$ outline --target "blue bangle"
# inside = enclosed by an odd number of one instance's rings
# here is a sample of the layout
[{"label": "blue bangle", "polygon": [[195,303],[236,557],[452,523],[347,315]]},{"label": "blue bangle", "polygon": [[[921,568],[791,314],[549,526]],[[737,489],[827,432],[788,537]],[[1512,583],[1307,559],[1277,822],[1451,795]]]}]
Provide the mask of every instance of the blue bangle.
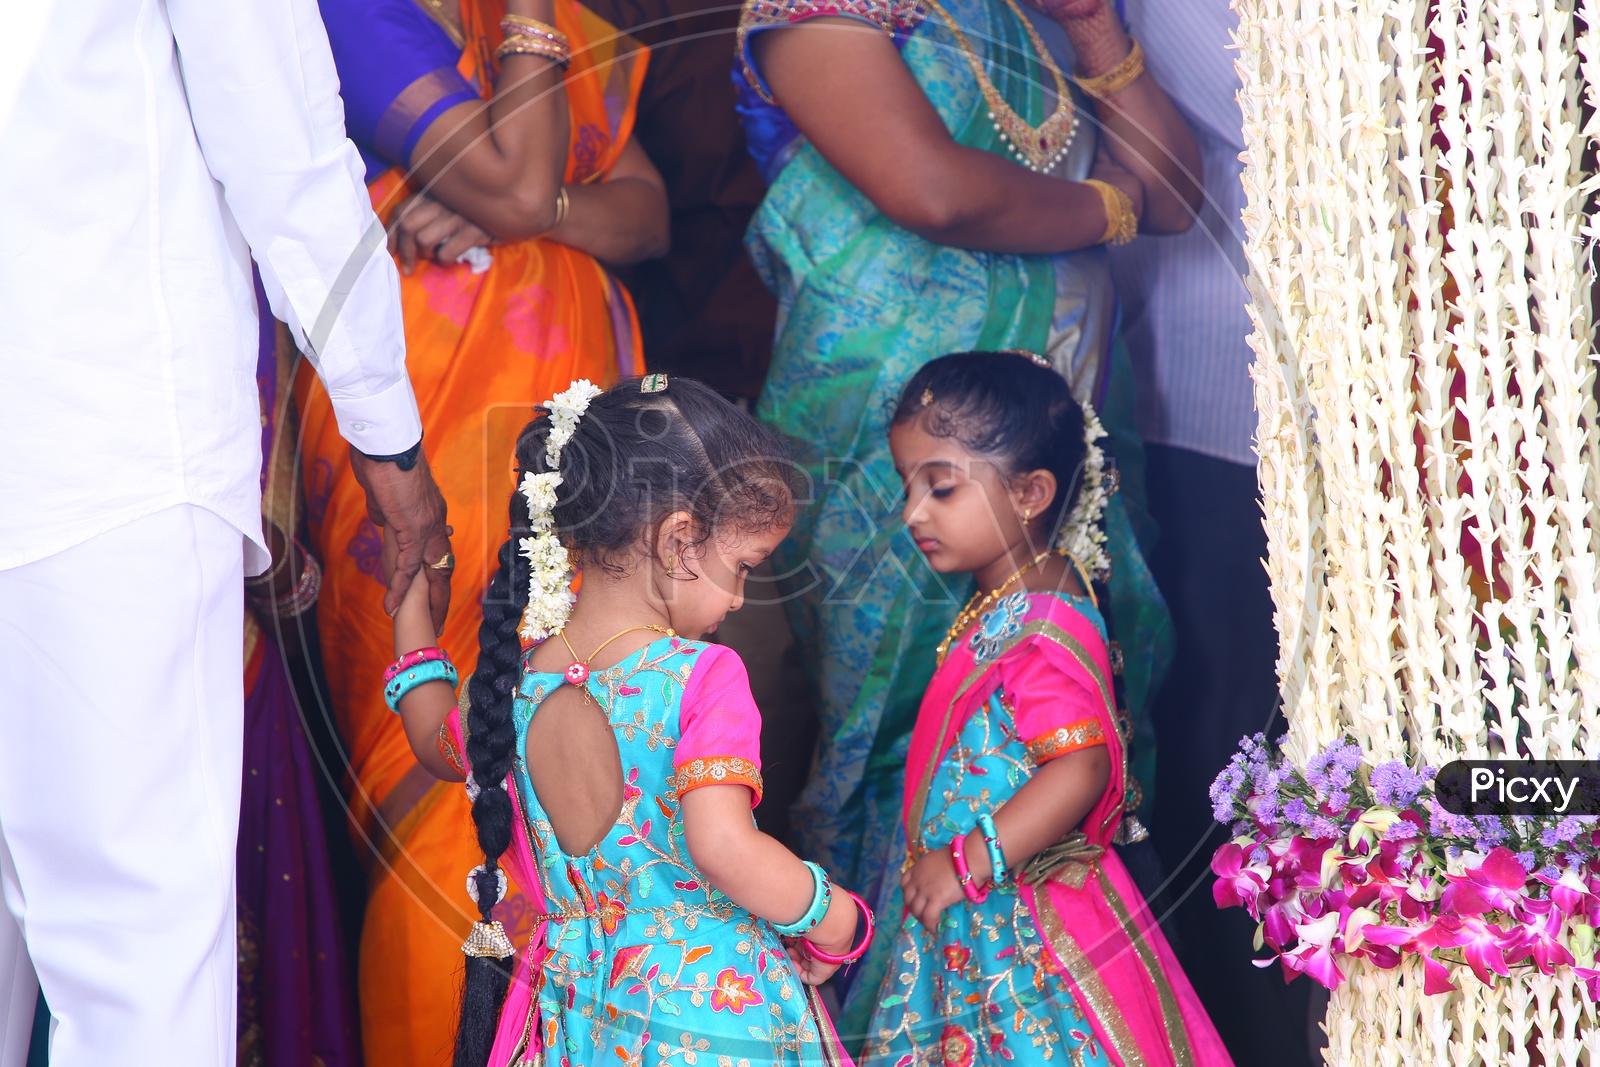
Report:
[{"label": "blue bangle", "polygon": [[819,865],[805,860],[804,865],[809,869],[812,875],[814,887],[813,897],[807,911],[796,921],[788,924],[772,923],[774,929],[780,936],[792,938],[804,936],[813,930],[823,919],[827,913],[831,899],[831,883],[825,871]]},{"label": "blue bangle", "polygon": [[446,681],[453,689],[458,685],[459,675],[454,665],[447,660],[429,660],[417,664],[400,673],[385,686],[384,698],[391,711],[399,713],[399,703],[403,697],[418,686],[431,681]]},{"label": "blue bangle", "polygon": [[992,817],[986,813],[977,818],[977,825],[984,838],[985,845],[991,864],[991,882],[997,886],[1003,884],[1007,878],[1007,869],[1004,855]]}]

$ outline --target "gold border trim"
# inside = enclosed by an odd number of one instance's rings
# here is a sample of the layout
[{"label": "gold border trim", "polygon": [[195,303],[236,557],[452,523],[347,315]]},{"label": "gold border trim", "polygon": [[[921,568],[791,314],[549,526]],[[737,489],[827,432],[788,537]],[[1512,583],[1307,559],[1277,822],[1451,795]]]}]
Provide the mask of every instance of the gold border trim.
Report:
[{"label": "gold border trim", "polygon": [[1102,894],[1129,938],[1157,994],[1168,1039],[1176,1067],[1193,1067],[1194,1061],[1186,1028],[1171,985],[1166,979],[1147,939],[1134,923],[1131,914],[1117,891],[1107,878],[1103,870],[1097,866],[1096,875]]},{"label": "gold border trim", "polygon": [[1088,1008],[1100,1023],[1124,1067],[1144,1067],[1145,1061],[1125,1017],[1116,1004],[1099,973],[1076,940],[1067,930],[1064,921],[1046,893],[1032,889],[1034,908],[1040,933],[1048,943],[1055,956],[1071,977]]}]

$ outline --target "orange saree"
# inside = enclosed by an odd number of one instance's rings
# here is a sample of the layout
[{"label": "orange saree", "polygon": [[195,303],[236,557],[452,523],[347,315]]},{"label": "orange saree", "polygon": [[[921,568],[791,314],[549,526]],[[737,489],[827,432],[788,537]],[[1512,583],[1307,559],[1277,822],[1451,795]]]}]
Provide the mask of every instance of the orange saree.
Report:
[{"label": "orange saree", "polygon": [[[367,1062],[382,1067],[434,1067],[450,1060],[462,962],[460,945],[476,915],[463,887],[467,871],[481,861],[463,788],[435,781],[415,762],[399,722],[382,701],[382,670],[393,659],[391,623],[382,610],[379,533],[370,522],[324,389],[307,372],[295,384],[303,434],[303,472],[311,537],[327,571],[317,611],[325,666],[335,716],[349,753],[347,784],[358,851],[371,857],[368,900],[359,961],[362,1030]],[[603,386],[643,370],[637,322],[628,295],[593,257],[555,242],[536,239],[496,246],[486,273],[422,262],[401,284],[409,372],[419,401],[429,462],[447,501],[457,563],[449,619],[441,640],[466,679],[477,660],[481,597],[507,532],[515,437],[538,405],[583,376]],[[572,124],[566,182],[604,180],[629,137],[648,53],[571,0],[557,0],[557,25],[571,40],[573,58],[564,80]],[[462,0],[464,34],[457,71],[488,97],[503,0]],[[369,182],[373,204],[384,221],[411,192],[401,168],[392,168]],[[514,941],[525,939],[532,910],[516,887],[498,911]],[[394,108],[417,107],[402,93]]]}]

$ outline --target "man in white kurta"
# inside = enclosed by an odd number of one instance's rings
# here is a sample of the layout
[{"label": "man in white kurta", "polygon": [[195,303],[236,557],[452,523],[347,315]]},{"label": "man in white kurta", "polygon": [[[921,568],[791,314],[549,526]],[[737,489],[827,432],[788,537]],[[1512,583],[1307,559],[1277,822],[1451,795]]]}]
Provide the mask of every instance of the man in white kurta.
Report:
[{"label": "man in white kurta", "polygon": [[[79,0],[22,6],[0,33],[0,894],[0,1067],[22,1064],[38,985],[53,1009],[53,1067],[204,1067],[235,1062],[235,930],[233,886],[242,750],[242,579],[267,565],[259,515],[260,421],[254,377],[257,330],[249,260],[257,260],[273,314],[288,322],[325,382],[375,511],[409,548],[390,601],[424,562],[448,565],[443,502],[416,450],[422,433],[405,366],[397,279],[361,181],[359,155],[345,137],[336,76],[315,0]],[[446,603],[448,569],[426,570],[436,606]]]}]

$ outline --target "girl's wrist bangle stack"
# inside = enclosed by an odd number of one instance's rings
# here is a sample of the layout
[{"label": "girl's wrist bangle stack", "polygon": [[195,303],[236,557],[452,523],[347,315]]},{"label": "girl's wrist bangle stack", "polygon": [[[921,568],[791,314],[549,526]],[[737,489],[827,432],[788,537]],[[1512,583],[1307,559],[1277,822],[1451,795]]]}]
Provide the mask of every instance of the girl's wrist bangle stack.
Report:
[{"label": "girl's wrist bangle stack", "polygon": [[792,923],[772,923],[773,927],[780,936],[792,938],[802,937],[812,931],[825,917],[831,902],[832,883],[825,871],[818,865],[806,860],[804,865],[810,870],[813,881],[813,897],[805,913]]},{"label": "girl's wrist bangle stack", "polygon": [[858,960],[866,953],[872,942],[875,929],[874,917],[871,910],[861,898],[852,892],[844,890],[845,894],[854,902],[865,922],[865,929],[860,943],[843,955],[835,955],[819,948],[809,938],[803,939],[804,951],[813,958],[821,962],[836,966],[841,966]]},{"label": "girl's wrist bangle stack", "polygon": [[980,890],[976,885],[965,858],[965,835],[959,834],[953,838],[948,846],[958,881],[964,895],[974,904],[981,903],[987,898],[988,888]]},{"label": "girl's wrist bangle stack", "polygon": [[1003,851],[993,819],[988,813],[978,816],[977,825],[983,836],[985,845],[991,865],[991,881],[996,887],[1003,884],[1007,881],[1008,871]]},{"label": "girl's wrist bangle stack", "polygon": [[384,698],[390,710],[399,714],[399,705],[404,696],[417,687],[431,681],[446,681],[454,690],[460,681],[457,670],[443,650],[435,645],[407,653],[400,657],[385,670]]}]

